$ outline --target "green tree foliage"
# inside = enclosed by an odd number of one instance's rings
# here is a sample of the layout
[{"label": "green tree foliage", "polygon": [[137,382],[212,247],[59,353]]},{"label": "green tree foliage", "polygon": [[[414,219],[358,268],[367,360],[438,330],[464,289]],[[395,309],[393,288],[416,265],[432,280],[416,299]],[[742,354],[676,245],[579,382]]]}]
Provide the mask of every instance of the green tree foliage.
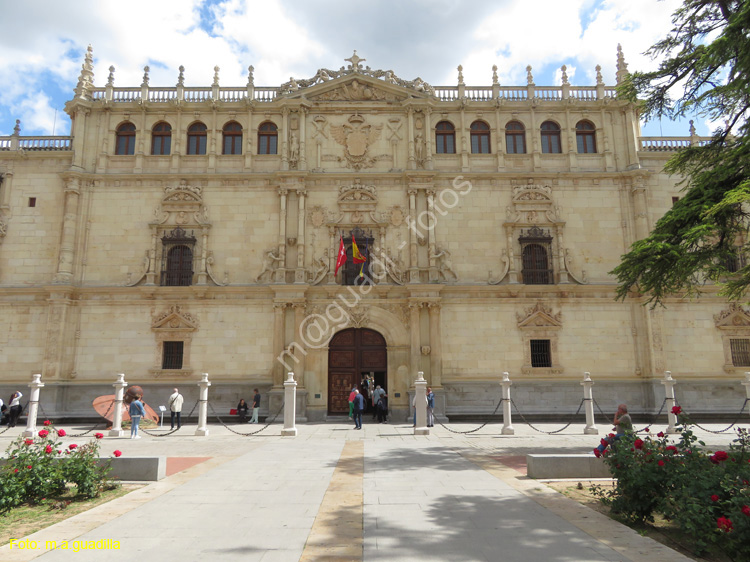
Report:
[{"label": "green tree foliage", "polygon": [[[639,97],[646,119],[664,116],[676,118],[692,113],[723,122],[708,142],[680,150],[667,163],[664,171],[683,177],[684,195],[657,223],[648,237],[635,243],[612,272],[618,281],[617,298],[624,299],[632,290],[644,294],[652,305],[661,304],[666,296],[677,294],[697,295],[707,281],[721,285],[721,293],[733,299],[741,298],[750,287],[750,260],[740,260],[750,249],[748,233],[748,216],[750,212],[750,133],[748,119],[750,115],[750,0],[685,0],[684,5],[673,14],[673,28],[668,36],[651,47],[647,54],[663,60],[654,72],[633,73],[621,86],[619,94],[634,101]],[[680,97],[673,99],[674,92],[680,92]]]}]

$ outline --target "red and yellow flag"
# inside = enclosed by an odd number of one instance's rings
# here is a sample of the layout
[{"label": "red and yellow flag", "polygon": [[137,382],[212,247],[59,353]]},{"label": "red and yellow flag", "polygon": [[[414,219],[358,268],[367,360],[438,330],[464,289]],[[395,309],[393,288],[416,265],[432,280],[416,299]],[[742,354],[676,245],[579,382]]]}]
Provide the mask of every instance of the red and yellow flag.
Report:
[{"label": "red and yellow flag", "polygon": [[345,264],[347,256],[346,255],[346,251],[342,236],[340,238],[340,245],[337,258],[334,275],[336,275],[340,267]]},{"label": "red and yellow flag", "polygon": [[360,252],[357,245],[353,235],[352,236],[352,243],[353,263],[357,264],[358,263],[364,263],[366,260],[366,256],[363,256]]}]

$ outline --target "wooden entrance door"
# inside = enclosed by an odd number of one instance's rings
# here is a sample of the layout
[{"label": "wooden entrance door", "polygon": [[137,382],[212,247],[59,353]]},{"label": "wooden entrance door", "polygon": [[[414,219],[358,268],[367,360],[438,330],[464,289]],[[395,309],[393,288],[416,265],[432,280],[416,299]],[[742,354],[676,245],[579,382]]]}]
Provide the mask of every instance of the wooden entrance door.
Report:
[{"label": "wooden entrance door", "polygon": [[382,335],[375,331],[367,329],[358,329],[350,328],[337,333],[332,339],[329,345],[328,400],[328,413],[337,415],[342,414],[348,414],[348,397],[354,385],[358,387],[364,374],[377,371],[385,372],[387,368],[387,355],[386,342]]}]

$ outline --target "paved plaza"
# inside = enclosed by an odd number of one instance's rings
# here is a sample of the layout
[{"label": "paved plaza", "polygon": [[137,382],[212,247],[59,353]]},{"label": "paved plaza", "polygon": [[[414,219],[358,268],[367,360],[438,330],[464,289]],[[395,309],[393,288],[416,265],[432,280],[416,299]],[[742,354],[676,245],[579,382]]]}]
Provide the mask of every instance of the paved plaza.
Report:
[{"label": "paved plaza", "polygon": [[[523,424],[515,424],[516,435],[501,435],[501,424],[491,424],[473,433],[461,433],[477,428],[479,424],[460,423],[434,427],[430,436],[414,436],[411,423],[374,424],[366,417],[363,431],[355,431],[347,421],[299,425],[297,437],[280,437],[281,425],[276,423],[254,436],[240,437],[220,425],[211,425],[209,437],[195,437],[195,426],[187,425],[169,437],[105,438],[102,442],[103,456],[119,448],[125,456],[167,456],[172,462],[171,476],[27,537],[38,542],[38,549],[0,548],[0,560],[123,561],[153,559],[161,562],[205,560],[280,561],[538,561],[673,561],[689,559],[581,505],[526,477],[524,461],[526,453],[590,453],[599,438],[583,434],[583,425],[573,425],[558,435],[544,435]],[[119,549],[72,551],[74,541],[103,541],[99,545],[119,543]],[[718,435],[695,431],[708,445],[725,448],[733,432]],[[45,551],[46,541],[68,542],[70,550]],[[21,427],[0,436],[3,450]],[[240,432],[250,432],[255,426],[230,426]],[[535,424],[548,431],[560,428],[555,424]],[[72,433],[86,426],[62,426]],[[64,443],[84,441],[80,438],[65,438]],[[727,424],[710,424],[707,428],[718,429]]]}]

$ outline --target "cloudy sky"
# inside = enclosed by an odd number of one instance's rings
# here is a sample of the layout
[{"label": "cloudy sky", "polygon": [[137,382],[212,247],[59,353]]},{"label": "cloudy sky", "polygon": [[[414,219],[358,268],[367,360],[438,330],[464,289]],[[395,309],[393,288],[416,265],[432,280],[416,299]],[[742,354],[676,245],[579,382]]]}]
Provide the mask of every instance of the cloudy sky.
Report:
[{"label": "cloudy sky", "polygon": [[[175,86],[179,66],[184,64],[186,86],[210,86],[215,66],[219,65],[221,86],[245,86],[248,65],[254,65],[256,86],[276,86],[292,77],[309,78],[321,67],[337,69],[355,48],[372,68],[391,69],[404,80],[419,77],[434,85],[456,85],[456,66],[463,64],[466,85],[491,85],[491,65],[497,64],[501,85],[526,85],[526,65],[532,65],[536,85],[559,85],[561,64],[566,64],[571,85],[594,85],[596,64],[601,64],[605,84],[615,84],[616,46],[621,43],[630,70],[651,68],[656,64],[642,53],[671,29],[670,18],[679,0],[372,0],[131,0],[127,2],[108,0],[23,0],[0,0],[0,136],[11,134],[16,119],[21,119],[22,135],[68,134],[70,122],[62,107],[72,97],[87,45],[94,47],[95,86],[105,86],[109,65],[115,66],[115,86],[140,86],[144,65],[150,65],[150,86]],[[686,123],[654,122],[643,125],[643,135],[688,135]],[[695,118],[699,135],[710,132],[706,122]]]}]

